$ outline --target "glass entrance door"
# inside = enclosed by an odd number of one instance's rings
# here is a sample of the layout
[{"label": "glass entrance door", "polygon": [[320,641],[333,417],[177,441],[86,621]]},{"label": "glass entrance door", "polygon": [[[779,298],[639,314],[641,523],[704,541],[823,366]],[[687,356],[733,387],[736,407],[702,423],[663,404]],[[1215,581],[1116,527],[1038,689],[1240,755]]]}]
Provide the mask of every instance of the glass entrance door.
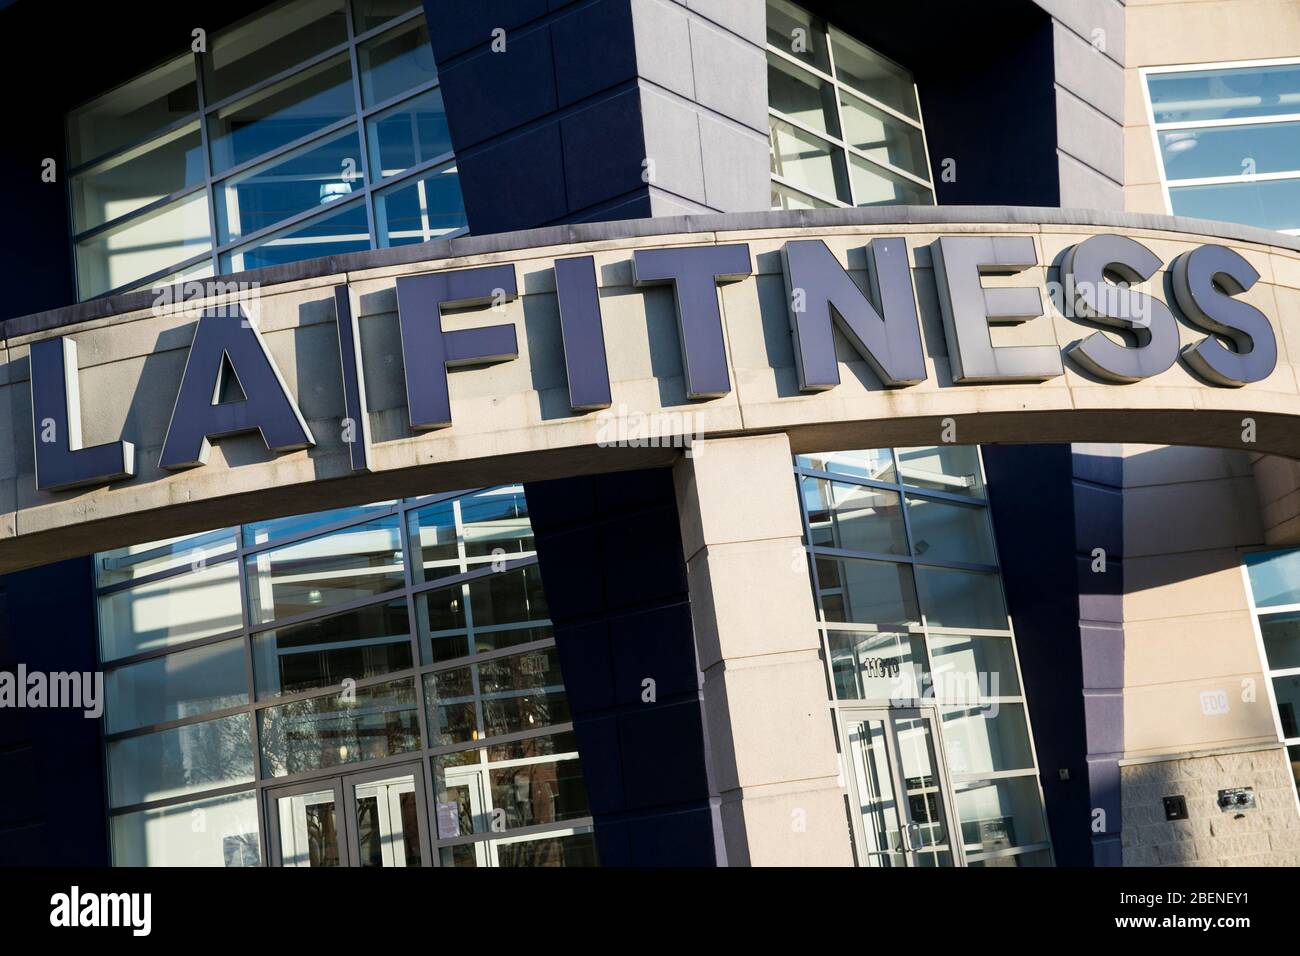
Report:
[{"label": "glass entrance door", "polygon": [[359,866],[366,867],[394,867],[419,866],[429,859],[428,829],[423,799],[422,771],[420,765],[406,765],[331,778],[269,791],[269,804],[272,865],[303,867]]},{"label": "glass entrance door", "polygon": [[937,758],[937,717],[931,710],[916,708],[854,709],[840,711],[849,775],[849,788],[855,811],[852,815],[860,865],[878,867],[920,866],[925,867],[961,865],[960,850],[951,842],[950,827],[952,802],[941,762]]}]

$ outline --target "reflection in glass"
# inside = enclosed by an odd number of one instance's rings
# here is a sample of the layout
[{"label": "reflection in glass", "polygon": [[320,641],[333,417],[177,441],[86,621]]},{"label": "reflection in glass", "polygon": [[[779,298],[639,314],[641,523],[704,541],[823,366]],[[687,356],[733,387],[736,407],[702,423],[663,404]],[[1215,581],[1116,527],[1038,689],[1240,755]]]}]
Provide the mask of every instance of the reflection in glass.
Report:
[{"label": "reflection in glass", "polygon": [[1242,176],[1244,159],[1253,160],[1255,174],[1295,171],[1300,167],[1300,122],[1251,124],[1222,127],[1168,129],[1157,132],[1167,180],[1223,176]]},{"label": "reflection in glass", "polygon": [[430,729],[435,738],[434,746],[443,746],[507,734],[536,730],[569,721],[570,713],[556,654],[552,648],[486,660],[481,663],[436,672],[425,676],[425,691]]},{"label": "reflection in glass", "polygon": [[815,453],[798,456],[797,463],[801,467],[844,475],[892,483],[896,480],[891,450],[887,448]]},{"label": "reflection in glass", "polygon": [[259,231],[292,216],[347,197],[362,184],[360,143],[355,127],[282,155],[224,181],[214,195],[219,241],[225,243]]},{"label": "reflection in glass", "polygon": [[424,175],[381,191],[376,196],[376,212],[379,244],[384,247],[389,247],[431,241],[466,228],[466,219],[456,163],[452,162],[437,168]]},{"label": "reflection in glass", "polygon": [[957,812],[961,822],[962,839],[967,853],[989,852],[1047,841],[1047,834],[1041,804],[1037,776],[1031,775],[996,779],[970,780],[956,786]]},{"label": "reflection in glass", "polygon": [[359,34],[378,27],[397,16],[420,7],[420,0],[353,0],[352,6],[355,24],[355,32]]},{"label": "reflection in glass", "polygon": [[357,201],[248,244],[221,256],[223,272],[231,272],[255,269],[315,258],[365,250],[371,248],[368,216],[363,202]]},{"label": "reflection in glass", "polygon": [[872,99],[914,119],[920,118],[914,83],[907,72],[857,40],[838,30],[831,29],[831,45],[837,79]]},{"label": "reflection in glass", "polygon": [[905,564],[857,559],[835,559],[819,557],[815,560],[821,606],[826,621],[839,623],[872,624],[879,626],[919,625],[920,619],[911,567]]},{"label": "reflection in glass", "polygon": [[194,535],[188,535],[124,547],[95,555],[96,583],[102,588],[139,579],[145,576],[185,566],[201,567],[211,563],[213,559],[234,551],[236,546],[234,529],[221,529]]},{"label": "reflection in glass", "polygon": [[[846,92],[841,91],[841,105],[845,126],[845,138],[848,143],[866,154],[870,159],[902,169],[919,177],[928,179],[929,171],[921,130]],[[857,204],[862,204],[860,196]]]},{"label": "reflection in glass", "polygon": [[800,481],[812,544],[822,546],[881,555],[907,555],[907,538],[898,493],[855,484],[828,481],[804,476]]},{"label": "reflection in glass", "polygon": [[394,514],[375,518],[342,530],[253,555],[246,559],[250,613],[255,623],[265,623],[384,593],[404,586],[399,516]]},{"label": "reflection in glass", "polygon": [[830,73],[830,62],[826,44],[825,28],[821,21],[815,18],[806,10],[786,0],[768,0],[766,21],[767,25],[767,43],[795,57],[806,64],[825,73]]},{"label": "reflection in glass", "polygon": [[1008,617],[1003,601],[998,574],[967,571],[917,565],[915,571],[921,606],[929,626],[938,627],[989,629],[1005,629],[1008,625]]},{"label": "reflection in glass", "polygon": [[366,607],[256,634],[252,638],[256,689],[259,699],[339,685],[346,680],[364,680],[411,667],[409,619],[405,598],[395,601]]},{"label": "reflection in glass", "polygon": [[342,508],[266,520],[243,525],[244,544],[251,547],[274,543],[290,538],[297,537],[312,530],[367,515],[389,511],[396,502],[388,501],[359,506]]},{"label": "reflection in glass", "polygon": [[451,151],[451,143],[441,89],[433,89],[403,102],[366,121],[370,153],[370,174],[373,181],[389,177]]},{"label": "reflection in glass", "polygon": [[288,867],[337,867],[341,865],[339,847],[340,836],[338,808],[333,790],[323,790],[310,793],[279,798],[277,808],[280,827],[280,845],[282,865]]},{"label": "reflection in glass", "polygon": [[1245,180],[1216,184],[1173,187],[1169,190],[1173,215],[1247,224],[1267,229],[1287,230],[1300,228],[1300,179],[1281,179],[1277,180]]},{"label": "reflection in glass", "polygon": [[1300,604],[1300,548],[1284,550],[1265,551],[1246,553],[1245,558],[1255,606],[1261,608]]},{"label": "reflection in glass", "polygon": [[920,635],[897,632],[870,632],[827,629],[827,636],[836,698],[843,700],[876,700],[915,699],[921,697],[924,690],[923,675],[925,665],[924,642]]},{"label": "reflection in glass", "polygon": [[290,0],[261,13],[255,18],[233,28],[217,32],[203,61],[205,73],[205,92],[209,103],[222,100],[253,84],[266,80],[330,48],[347,41],[347,28],[342,0]]},{"label": "reflection in glass", "polygon": [[383,780],[356,784],[354,788],[357,833],[360,856],[358,864],[363,867],[413,867],[421,865],[421,852],[415,776],[407,775]]},{"label": "reflection in glass", "polygon": [[78,242],[76,246],[77,277],[80,298],[88,299],[129,285],[211,249],[211,233],[205,194],[200,191]]},{"label": "reflection in glass", "polygon": [[422,657],[426,664],[504,648],[550,636],[547,607],[538,566],[534,564],[507,571],[489,571],[465,583],[432,590],[418,595],[416,605]]},{"label": "reflection in glass", "polygon": [[249,716],[241,714],[109,742],[108,747],[111,804],[115,807],[127,806],[250,781],[254,778]]},{"label": "reflection in glass", "polygon": [[1300,737],[1300,675],[1273,677],[1273,686],[1283,738],[1290,739]]},{"label": "reflection in glass", "polygon": [[1146,77],[1156,123],[1208,120],[1300,113],[1300,64],[1273,65],[1152,74]]},{"label": "reflection in glass", "polygon": [[824,134],[840,136],[833,85],[769,52],[768,57],[768,95],[771,108]]},{"label": "reflection in glass", "polygon": [[238,638],[166,655],[108,671],[104,677],[106,730],[114,733],[145,725],[158,724],[247,703],[247,682],[243,641]]},{"label": "reflection in glass", "polygon": [[324,62],[295,72],[292,76],[235,103],[221,108],[209,116],[209,132],[214,173],[220,173],[355,115],[355,107],[350,64],[346,53]]},{"label": "reflection in glass", "polygon": [[855,155],[849,154],[849,165],[855,204],[860,207],[878,205],[931,205],[934,201],[932,192],[929,188]]},{"label": "reflection in glass", "polygon": [[262,710],[258,715],[264,772],[275,777],[386,757],[419,749],[420,742],[413,681],[408,678],[309,699],[294,701]]},{"label": "reflection in glass", "polygon": [[418,17],[392,30],[360,44],[357,50],[364,106],[371,107],[384,102],[406,91],[435,80],[437,73],[427,27],[423,17]]},{"label": "reflection in glass", "polygon": [[[158,866],[255,867],[260,865],[258,802],[255,792],[244,792],[165,806],[111,817],[113,861],[114,866]],[[196,820],[202,820],[202,826],[195,826]]]},{"label": "reflection in glass", "polygon": [[954,774],[984,774],[1010,770],[1033,769],[1033,760],[1023,704],[1004,703],[994,706],[943,710],[943,737],[949,770]]},{"label": "reflection in glass", "polygon": [[919,559],[928,562],[947,562],[992,565],[997,561],[987,507],[962,504],[907,494],[908,520],[912,537],[912,553]]},{"label": "reflection in glass", "polygon": [[982,859],[968,860],[967,866],[972,868],[995,867],[1048,867],[1052,865],[1050,852],[1045,849],[1032,852],[991,857]]},{"label": "reflection in glass", "polygon": [[200,131],[196,122],[123,152],[89,170],[72,176],[73,231],[79,233],[128,214],[166,196],[200,184],[205,174]]},{"label": "reflection in glass", "polygon": [[180,121],[197,111],[198,105],[193,55],[185,55],[159,67],[101,96],[70,114],[67,120],[68,159],[74,167],[86,163],[113,150],[141,141],[153,133]]},{"label": "reflection in glass", "polygon": [[962,635],[932,634],[929,639],[933,672],[933,686],[937,700],[949,702],[971,702],[984,697],[1019,696],[1021,692],[1011,637],[978,637]]},{"label": "reflection in glass", "polygon": [[849,756],[861,805],[856,810],[861,817],[866,844],[860,856],[860,864],[872,867],[904,867],[902,824],[886,739],[886,728],[883,719],[852,722],[849,726]]},{"label": "reflection in glass", "polygon": [[924,488],[983,498],[984,493],[978,445],[950,445],[900,448],[896,450],[904,484]]},{"label": "reflection in glass", "polygon": [[1278,614],[1261,615],[1259,620],[1266,652],[1268,668],[1274,670],[1300,667],[1300,610]]},{"label": "reflection in glass", "polygon": [[100,596],[99,601],[99,629],[101,660],[106,661],[151,651],[240,629],[242,621],[238,560],[227,560],[198,570]]},{"label": "reflection in glass", "polygon": [[848,204],[852,202],[844,151],[829,142],[774,117],[770,120],[771,160],[771,172],[799,187]]}]

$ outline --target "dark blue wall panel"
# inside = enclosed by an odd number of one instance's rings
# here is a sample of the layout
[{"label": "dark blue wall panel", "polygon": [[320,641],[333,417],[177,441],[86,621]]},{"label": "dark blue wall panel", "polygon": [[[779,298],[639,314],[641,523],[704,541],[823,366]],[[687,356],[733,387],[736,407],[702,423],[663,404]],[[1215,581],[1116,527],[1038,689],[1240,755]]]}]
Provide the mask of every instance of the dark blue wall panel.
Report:
[{"label": "dark blue wall panel", "polygon": [[[713,865],[715,859],[693,631],[671,471],[660,469],[526,484],[525,488],[561,665],[586,778],[602,865]],[[644,680],[654,680],[655,701],[643,701]]]}]

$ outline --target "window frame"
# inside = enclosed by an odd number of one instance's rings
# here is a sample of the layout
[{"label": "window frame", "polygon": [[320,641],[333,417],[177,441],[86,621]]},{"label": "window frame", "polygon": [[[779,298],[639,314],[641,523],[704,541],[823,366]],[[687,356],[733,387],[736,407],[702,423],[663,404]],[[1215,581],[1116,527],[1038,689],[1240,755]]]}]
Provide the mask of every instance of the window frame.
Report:
[{"label": "window frame", "polygon": [[[452,149],[414,165],[384,180],[371,181],[368,123],[378,114],[440,87],[440,76],[370,106],[363,105],[358,47],[388,33],[396,35],[426,15],[421,4],[366,31],[356,32],[354,0],[342,0],[348,34],[346,40],[218,100],[207,100],[202,52],[193,52],[164,58],[133,77],[70,108],[64,114],[64,188],[70,224],[68,243],[78,301],[89,301],[129,291],[152,289],[158,284],[186,281],[181,275],[206,266],[210,276],[223,276],[222,260],[226,255],[252,249],[263,241],[360,197],[366,208],[370,249],[383,244],[376,231],[375,192],[418,178],[439,167],[456,164]],[[356,126],[361,148],[352,193],[346,198],[309,209],[224,243],[219,243],[216,203],[224,201],[219,190],[236,176],[339,134],[351,125]],[[293,78],[303,71],[344,55],[350,67],[353,112],[343,119],[216,173],[213,168],[210,122],[218,111]],[[201,138],[202,176],[195,184],[178,190],[92,228],[76,231],[73,184],[74,179],[197,121]],[[205,252],[187,257],[131,281],[82,298],[77,252],[80,243],[125,229],[143,217],[169,205],[201,193],[205,196],[210,246]],[[73,166],[71,137],[67,133],[67,118],[160,68],[189,56],[193,59],[198,109],[140,138]],[[238,29],[268,13],[265,8],[219,31]],[[469,228],[463,226],[438,237],[447,239],[466,234]]]},{"label": "window frame", "polygon": [[[1170,130],[1200,128],[1230,128],[1235,126],[1268,125],[1300,121],[1300,112],[1271,115],[1210,120],[1191,120],[1156,123],[1148,78],[1153,76],[1204,71],[1226,71],[1247,68],[1300,65],[1300,56],[1276,58],[1261,58],[1233,61],[1140,67],[1138,72],[1152,148],[1166,214],[1174,215],[1171,189],[1180,187],[1288,180],[1300,180],[1300,160],[1294,170],[1270,173],[1238,174],[1170,180],[1167,175],[1160,143],[1160,133]],[[1300,235],[1299,227],[1275,231],[1288,235]]]},{"label": "window frame", "polygon": [[[938,202],[918,89],[910,70],[827,20],[806,10],[825,41],[830,73],[826,72],[764,40],[764,54],[777,56],[788,66],[802,71],[829,85],[833,95],[838,136],[824,132],[774,108],[769,92],[767,108],[769,119],[777,119],[842,151],[845,159],[845,173],[850,197],[855,199],[851,157],[855,157],[873,168],[904,179],[929,192],[932,206]],[[892,119],[919,131],[925,160],[926,179],[887,161],[872,157],[848,142],[845,133],[843,98],[846,94],[880,110]],[[868,47],[872,53],[904,73],[912,80],[910,87],[916,103],[917,117],[913,118],[847,83],[837,78],[833,38],[836,34]],[[773,171],[769,171],[769,180],[789,191],[832,207],[845,208],[858,208],[855,201],[846,202],[805,187]],[[773,149],[769,130],[769,149]]]},{"label": "window frame", "polygon": [[[573,733],[574,723],[568,720],[520,731],[439,745],[432,735],[425,681],[428,675],[537,651],[555,651],[554,635],[507,647],[423,664],[421,628],[415,604],[425,592],[469,583],[487,576],[538,565],[537,550],[506,554],[504,561],[466,555],[460,504],[470,495],[493,491],[523,493],[521,484],[507,484],[428,495],[355,508],[355,513],[317,525],[307,523],[291,533],[254,542],[243,524],[233,527],[235,547],[204,561],[204,568],[233,561],[239,574],[242,626],[213,635],[104,661],[97,612],[95,648],[97,670],[104,672],[233,639],[242,640],[248,702],[162,722],[108,732],[109,706],[99,718],[106,819],[111,839],[113,818],[168,806],[245,793],[255,796],[258,810],[260,866],[271,866],[267,792],[298,784],[309,784],[362,770],[399,768],[417,761],[428,771],[434,758],[464,751],[482,751],[506,743]],[[303,700],[337,697],[339,686],[320,687],[278,695],[258,696],[253,645],[255,634],[393,601],[405,601],[412,663],[409,667],[355,679],[357,690],[405,681],[413,681],[419,747],[383,757],[275,776],[265,769],[260,714],[270,709]],[[403,585],[396,589],[312,611],[257,623],[249,611],[248,561],[250,557],[339,532],[396,515],[403,554]],[[254,779],[115,807],[111,799],[110,744],[135,737],[241,715],[248,718]],[[457,549],[463,569],[459,574],[416,582],[414,562],[422,559],[419,543],[413,539],[411,516],[421,509],[449,501],[456,517]],[[594,832],[591,811],[579,817],[521,828],[435,840],[430,866],[441,866],[440,848],[491,840]],[[98,598],[194,572],[192,564],[182,564],[101,587],[94,575],[91,592],[98,608]],[[435,821],[437,796],[430,777],[422,795],[430,821]],[[564,751],[538,758],[537,762],[583,759],[579,751]],[[195,542],[210,542],[218,530],[195,535]],[[474,677],[476,707],[483,700]],[[488,761],[481,768],[494,770],[501,761]],[[477,630],[467,621],[470,634]]]}]

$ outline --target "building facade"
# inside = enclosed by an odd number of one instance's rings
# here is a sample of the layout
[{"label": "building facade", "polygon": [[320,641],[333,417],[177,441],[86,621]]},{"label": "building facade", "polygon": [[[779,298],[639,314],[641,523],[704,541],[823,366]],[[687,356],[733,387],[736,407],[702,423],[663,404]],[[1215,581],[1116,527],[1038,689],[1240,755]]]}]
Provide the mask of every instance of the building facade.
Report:
[{"label": "building facade", "polygon": [[884,9],[832,0],[283,0],[161,11],[136,19],[89,11],[59,56],[79,65],[35,86],[17,72],[24,39],[61,28],[59,9],[16,0],[0,8],[21,136],[2,155],[11,214],[0,426],[0,705],[0,861],[130,866],[554,866],[633,865],[1082,866],[1300,865],[1300,51],[1297,0],[997,0],[977,5],[925,0]]}]

